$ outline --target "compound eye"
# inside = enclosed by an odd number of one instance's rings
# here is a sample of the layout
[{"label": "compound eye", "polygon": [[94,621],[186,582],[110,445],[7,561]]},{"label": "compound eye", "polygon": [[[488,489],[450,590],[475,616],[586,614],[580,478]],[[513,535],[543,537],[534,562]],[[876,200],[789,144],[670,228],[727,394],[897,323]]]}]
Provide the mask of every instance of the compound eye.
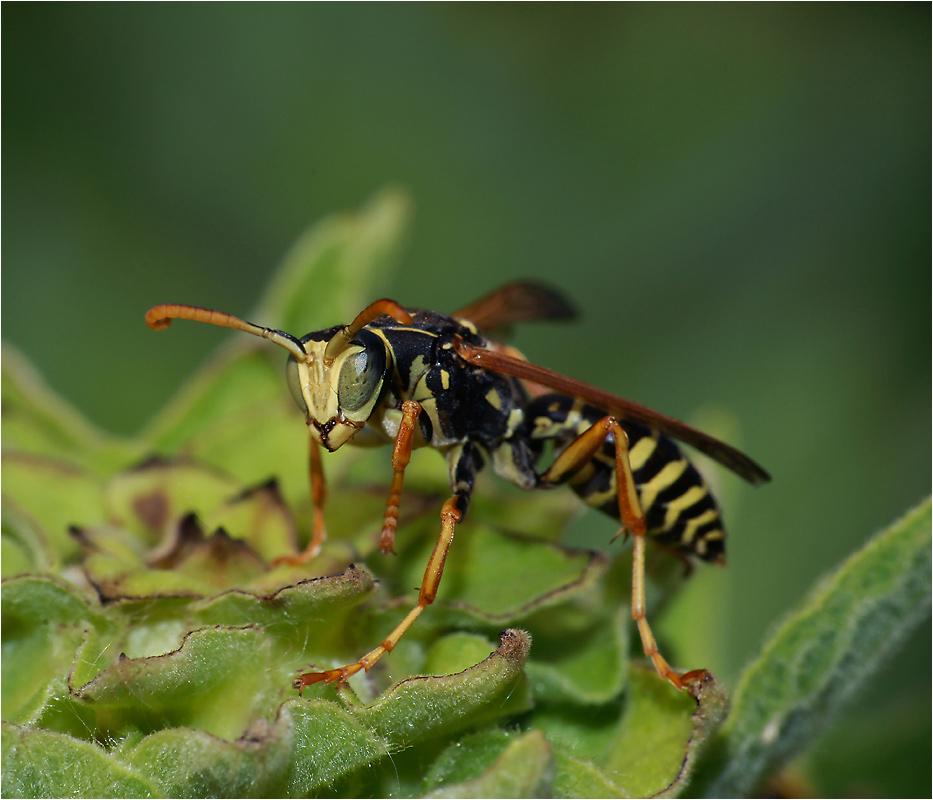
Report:
[{"label": "compound eye", "polygon": [[[386,367],[386,357],[384,345],[378,337],[373,336],[374,341],[367,341],[361,349],[348,355],[341,368],[338,383],[338,404],[343,410],[352,412],[361,409],[370,401],[381,386],[382,377]],[[361,344],[357,339],[354,344]]]},{"label": "compound eye", "polygon": [[293,398],[301,411],[307,415],[308,411],[301,387],[298,363],[294,356],[289,356],[286,366],[286,377],[289,390]]}]

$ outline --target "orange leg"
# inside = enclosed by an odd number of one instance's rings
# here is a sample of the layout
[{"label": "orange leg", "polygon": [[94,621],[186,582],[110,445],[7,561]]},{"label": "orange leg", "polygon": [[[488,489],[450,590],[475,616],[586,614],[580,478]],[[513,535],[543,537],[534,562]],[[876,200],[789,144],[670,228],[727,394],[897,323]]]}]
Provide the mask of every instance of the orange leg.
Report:
[{"label": "orange leg", "polygon": [[623,526],[613,540],[624,533],[633,535],[632,619],[636,623],[646,657],[650,659],[657,672],[681,691],[690,683],[706,679],[709,674],[706,670],[696,670],[683,674],[675,672],[660,653],[646,616],[645,567],[645,553],[646,521],[639,499],[629,460],[628,437],[615,418],[608,416],[602,418],[565,448],[541,479],[545,482],[557,482],[578,470],[597,453],[608,435],[612,435],[615,445],[615,453],[619,515]]},{"label": "orange leg", "polygon": [[395,441],[392,462],[394,473],[386,508],[380,540],[380,548],[384,556],[394,552],[394,540],[397,529],[404,474],[410,460],[412,449],[412,438],[422,407],[417,401],[409,400],[402,404],[403,415]]},{"label": "orange leg", "polygon": [[374,649],[357,661],[340,667],[320,672],[311,672],[300,675],[293,684],[301,691],[305,687],[321,681],[328,683],[343,681],[362,670],[368,670],[384,655],[392,650],[404,634],[425,608],[433,602],[436,596],[448,551],[453,538],[455,525],[464,516],[460,508],[461,498],[454,496],[445,502],[441,512],[442,529],[425,572],[417,603],[393,631]]},{"label": "orange leg", "polygon": [[312,536],[307,551],[313,553],[312,557],[318,553],[327,537],[324,513],[324,507],[327,497],[326,482],[321,457],[321,448],[315,439],[311,436],[309,448],[309,476],[310,490],[313,508]]},{"label": "orange leg", "polygon": [[324,507],[327,496],[326,484],[319,445],[313,437],[309,437],[309,475],[310,491],[313,509],[311,537],[308,546],[299,554],[280,557],[274,560],[273,565],[282,564],[300,565],[305,564],[318,555],[327,538],[327,534],[324,513]]}]

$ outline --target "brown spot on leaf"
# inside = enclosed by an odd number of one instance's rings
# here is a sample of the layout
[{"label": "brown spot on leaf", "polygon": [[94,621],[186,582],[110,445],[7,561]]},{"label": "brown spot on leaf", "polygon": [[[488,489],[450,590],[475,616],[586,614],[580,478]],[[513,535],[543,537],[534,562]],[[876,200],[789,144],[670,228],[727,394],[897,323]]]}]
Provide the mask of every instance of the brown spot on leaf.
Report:
[{"label": "brown spot on leaf", "polygon": [[265,571],[265,562],[248,543],[232,538],[223,528],[219,528],[209,536],[205,535],[195,515],[189,514],[181,519],[174,534],[160,551],[149,559],[150,566],[160,569],[170,569],[190,575],[221,589],[230,588]]},{"label": "brown spot on leaf", "polygon": [[170,508],[170,502],[167,496],[161,491],[157,491],[150,494],[140,496],[133,499],[133,511],[143,524],[151,530],[162,531],[168,519]]},{"label": "brown spot on leaf", "polygon": [[205,535],[195,514],[189,513],[182,518],[172,532],[150,556],[148,562],[150,566],[160,569],[173,569],[199,544],[205,541]]}]

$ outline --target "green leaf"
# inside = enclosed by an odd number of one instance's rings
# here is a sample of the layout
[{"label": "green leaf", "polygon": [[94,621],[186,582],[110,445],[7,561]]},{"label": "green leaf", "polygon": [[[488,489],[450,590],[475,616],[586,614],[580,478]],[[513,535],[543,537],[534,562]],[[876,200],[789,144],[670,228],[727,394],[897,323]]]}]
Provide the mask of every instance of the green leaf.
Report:
[{"label": "green leaf", "polygon": [[931,587],[931,509],[929,499],[872,540],[817,585],[799,609],[788,618],[744,675],[735,696],[733,712],[724,732],[725,741],[719,757],[719,773],[705,789],[711,797],[746,796],[766,774],[814,738],[869,676],[929,612]]},{"label": "green leaf", "polygon": [[4,578],[24,573],[35,573],[51,571],[56,564],[57,558],[51,544],[39,524],[15,505],[4,501],[2,512],[2,558],[0,566]]},{"label": "green leaf", "polygon": [[181,519],[192,512],[204,519],[241,490],[241,485],[220,471],[190,461],[151,459],[133,469],[119,473],[108,481],[105,488],[106,518],[139,535],[143,542],[154,544],[173,536]]},{"label": "green leaf", "polygon": [[379,286],[385,279],[399,251],[410,216],[410,200],[406,193],[398,189],[387,189],[377,193],[360,211],[333,215],[317,223],[301,237],[284,259],[253,315],[256,322],[267,325],[273,322],[279,327],[299,337],[310,331],[348,323],[369,303],[379,298]]},{"label": "green leaf", "polygon": [[463,671],[481,661],[489,654],[492,643],[484,636],[463,632],[455,632],[442,637],[432,644],[426,655],[424,670],[427,674],[438,675],[451,674]]},{"label": "green leaf", "polygon": [[574,757],[565,752],[556,752],[555,756],[556,772],[553,784],[553,796],[569,798],[626,798],[631,796],[602,770],[586,760]]},{"label": "green leaf", "polygon": [[95,745],[60,734],[38,729],[25,728],[4,723],[2,727],[2,795],[6,798],[63,797],[149,797],[160,796],[159,789],[136,770],[119,762]]},{"label": "green leaf", "polygon": [[[497,626],[514,623],[536,612],[573,601],[576,621],[585,627],[591,613],[599,608],[602,596],[601,581],[609,563],[603,554],[571,549],[534,539],[502,534],[484,525],[471,524],[459,532],[450,550],[438,596],[439,605],[454,605],[457,611],[446,609],[447,615],[471,616]],[[435,543],[430,535],[419,539],[411,549],[400,553],[405,565],[401,586],[418,586]]]},{"label": "green leaf", "polygon": [[316,642],[321,640],[321,632],[311,627],[324,623],[328,626],[334,626],[340,618],[334,619],[334,615],[351,609],[369,595],[374,589],[373,575],[354,565],[341,574],[328,577],[310,579],[287,585],[271,593],[262,595],[243,591],[230,591],[193,603],[190,608],[191,617],[200,625],[240,625],[248,622],[257,625],[278,637],[286,637],[295,645],[312,637]]},{"label": "green leaf", "polygon": [[531,697],[522,672],[531,643],[530,638],[525,632],[512,629],[503,631],[499,648],[478,664],[457,674],[427,677],[413,677],[401,681],[372,704],[354,709],[355,714],[362,723],[396,746],[406,746],[517,713],[531,707]]},{"label": "green leaf", "polygon": [[279,494],[274,481],[243,491],[237,483],[211,469],[193,463],[153,461],[111,480],[107,490],[107,500],[111,519],[159,544],[154,561],[172,560],[172,551],[179,547],[180,529],[187,518],[196,517],[201,529],[212,532],[222,528],[226,535],[246,544],[260,557],[270,561],[279,556],[295,553],[297,545],[294,520]]},{"label": "green leaf", "polygon": [[527,673],[534,686],[536,696],[551,702],[570,702],[596,705],[610,701],[622,692],[628,677],[627,670],[630,618],[627,606],[620,606],[614,614],[602,613],[594,615],[594,623],[588,629],[570,632],[564,627],[536,626],[535,630],[543,631],[536,636],[533,657],[527,667]]},{"label": "green leaf", "polygon": [[[237,332],[227,345],[219,350],[178,392],[169,403],[144,430],[142,437],[164,451],[177,454],[179,450],[189,453],[197,449],[197,442],[220,436],[222,427],[243,420],[258,420],[283,406],[279,401],[284,399],[284,368],[275,366],[262,346],[278,349],[260,339]],[[164,335],[183,336],[183,330],[171,328]]]},{"label": "green leaf", "polygon": [[83,463],[89,452],[103,445],[107,436],[95,428],[72,407],[53,392],[25,358],[14,347],[4,344],[2,353],[3,441],[5,451],[17,450],[38,455],[73,458],[76,463]]},{"label": "green leaf", "polygon": [[174,729],[156,732],[120,753],[121,759],[149,777],[167,796],[176,797],[287,797],[307,796],[387,756],[387,746],[334,703],[321,700],[301,701],[292,699],[283,704],[274,722],[256,721],[243,737],[231,742],[198,730]]},{"label": "green leaf", "polygon": [[278,693],[288,684],[288,668],[282,666],[282,654],[258,627],[222,628],[218,627],[189,633],[180,648],[167,654],[140,658],[121,657],[90,682],[75,690],[76,697],[92,706],[98,713],[119,711],[120,727],[107,731],[108,736],[123,738],[128,724],[150,731],[165,727],[190,727],[205,730],[223,738],[233,739],[243,734],[268,699],[263,695],[267,691]]},{"label": "green leaf", "polygon": [[[22,454],[4,454],[2,465],[3,488],[5,503],[37,530],[38,536],[47,543],[57,563],[69,563],[79,555],[80,547],[68,531],[72,527],[89,525],[106,518],[102,488],[98,480],[84,469],[67,462]],[[49,501],[49,489],[55,487],[54,502]]]},{"label": "green leaf", "polygon": [[138,443],[120,439],[95,427],[72,406],[53,391],[27,360],[14,348],[4,343],[2,350],[2,398],[3,447],[5,454],[28,453],[34,456],[47,456],[87,470],[96,475],[104,475],[139,458],[141,451]]},{"label": "green leaf", "polygon": [[[620,715],[618,706],[604,706],[597,710],[584,710],[565,705],[541,709],[536,715],[536,723],[547,735],[554,748],[556,759],[555,792],[557,796],[613,797],[638,796],[676,796],[684,791],[697,758],[704,744],[717,729],[725,715],[726,701],[721,688],[714,682],[704,684],[697,700],[676,690],[652,670],[633,667],[629,679],[629,689]],[[587,760],[580,758],[579,753],[587,753]]]},{"label": "green leaf", "polygon": [[605,768],[633,796],[676,796],[683,791],[701,746],[718,727],[725,716],[727,705],[722,689],[712,681],[702,687],[698,702],[684,692],[678,692],[653,671],[634,669],[625,714],[608,753]]},{"label": "green leaf", "polygon": [[426,796],[432,798],[519,798],[552,796],[552,784],[554,765],[550,746],[542,733],[534,730],[522,735],[510,736],[501,731],[493,731],[466,738],[450,747],[433,766],[425,781]]},{"label": "green leaf", "polygon": [[65,695],[65,677],[68,673],[89,629],[107,626],[99,608],[75,588],[58,579],[47,577],[24,576],[4,581],[2,589],[2,624],[3,646],[2,673],[2,711],[4,720],[22,722],[32,719],[56,696]]},{"label": "green leaf", "polygon": [[101,613],[90,597],[75,587],[60,579],[50,577],[23,576],[2,582],[2,608],[4,632],[12,633],[20,626],[55,625],[88,621],[97,624],[101,619]]}]

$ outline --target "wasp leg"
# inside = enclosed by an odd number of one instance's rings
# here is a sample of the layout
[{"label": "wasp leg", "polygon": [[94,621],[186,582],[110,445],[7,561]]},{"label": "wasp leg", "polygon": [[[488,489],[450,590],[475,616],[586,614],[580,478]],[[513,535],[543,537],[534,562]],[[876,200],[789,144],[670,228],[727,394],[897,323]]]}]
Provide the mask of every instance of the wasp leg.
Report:
[{"label": "wasp leg", "polygon": [[320,446],[315,439],[311,436],[309,448],[309,476],[310,490],[313,508],[312,537],[306,552],[310,554],[309,559],[318,553],[327,537],[324,513],[324,507],[327,497],[326,482],[322,463]]},{"label": "wasp leg", "polygon": [[416,604],[397,627],[383,640],[381,644],[356,662],[340,667],[320,672],[311,672],[300,675],[294,684],[300,691],[305,687],[321,681],[328,683],[343,681],[362,670],[368,670],[384,655],[394,649],[399,640],[427,606],[431,604],[435,599],[449,548],[453,538],[455,526],[462,518],[465,511],[464,497],[455,495],[445,502],[441,512],[442,529],[426,569]]},{"label": "wasp leg", "polygon": [[402,408],[403,415],[399,427],[393,451],[392,464],[394,473],[386,508],[380,540],[380,549],[384,556],[394,552],[394,538],[397,530],[404,474],[411,457],[413,432],[422,408],[418,401],[408,400],[403,403]]},{"label": "wasp leg", "polygon": [[323,511],[327,496],[326,483],[320,452],[320,447],[314,437],[309,437],[309,474],[310,492],[313,510],[311,537],[308,546],[300,554],[279,557],[272,561],[273,565],[283,564],[298,565],[305,564],[317,556],[327,538],[325,519]]},{"label": "wasp leg", "polygon": [[608,416],[600,419],[567,446],[540,479],[545,485],[563,482],[584,466],[601,448],[607,437],[611,435],[615,445],[615,465],[619,514],[623,527],[613,540],[624,533],[633,535],[632,619],[636,623],[646,657],[650,659],[658,674],[673,684],[677,689],[682,690],[690,683],[706,680],[709,674],[706,670],[696,670],[683,674],[675,672],[660,653],[646,616],[645,567],[645,540],[647,532],[646,519],[641,507],[629,459],[628,436],[615,418]]}]

